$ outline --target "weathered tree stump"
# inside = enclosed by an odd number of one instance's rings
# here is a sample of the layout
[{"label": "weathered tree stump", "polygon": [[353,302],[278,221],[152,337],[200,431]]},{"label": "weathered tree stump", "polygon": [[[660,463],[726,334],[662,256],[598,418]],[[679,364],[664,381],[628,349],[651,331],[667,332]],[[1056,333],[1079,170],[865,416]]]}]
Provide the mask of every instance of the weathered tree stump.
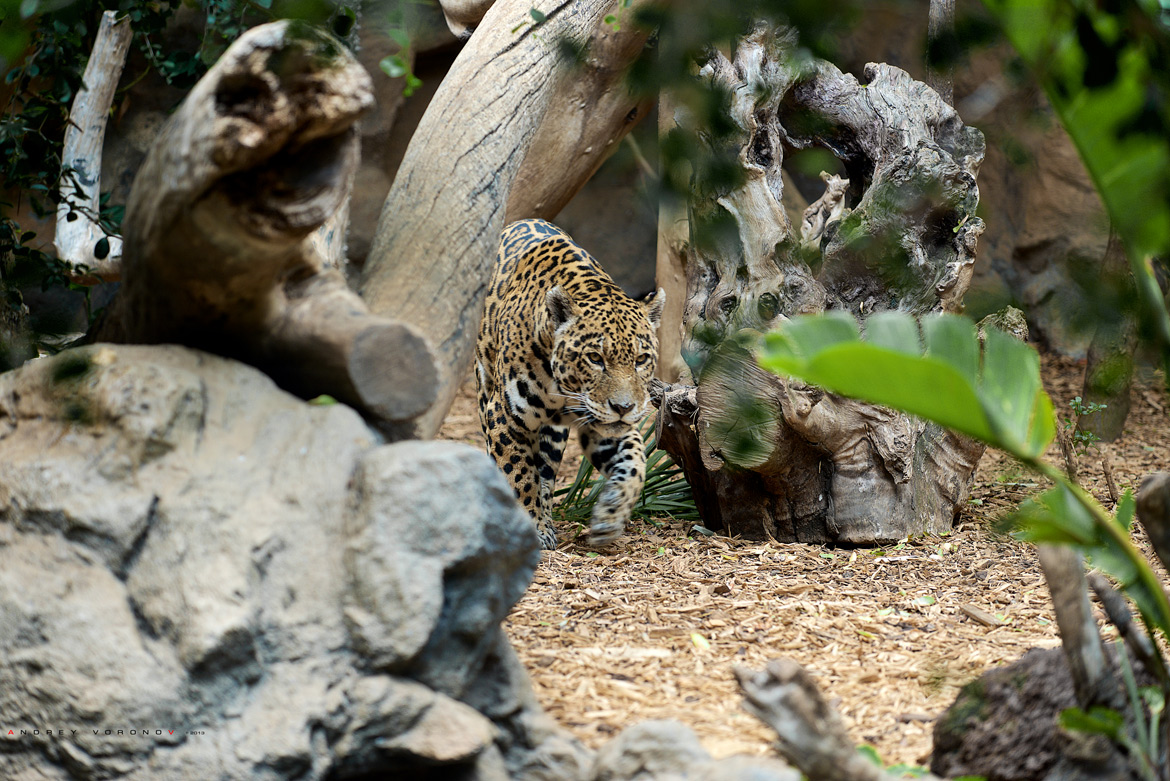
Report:
[{"label": "weathered tree stump", "polygon": [[[799,59],[790,38],[762,26],[740,42],[732,60],[714,52],[700,73],[730,95],[730,111],[739,131],[721,142],[701,135],[715,152],[734,152],[740,168],[738,182],[694,191],[689,202],[690,239],[684,251],[687,274],[683,353],[695,385],[661,387],[660,442],[686,470],[707,527],[758,539],[873,544],[948,529],[966,496],[982,444],[885,408],[842,398],[761,371],[752,354],[756,336],[796,314],[845,309],[862,321],[875,312],[898,309],[916,314],[960,310],[983,224],[974,214],[979,199],[975,178],[984,150],[982,133],[970,127],[931,89],[888,64],[866,66],[866,86],[825,62]],[[826,196],[809,206],[799,238],[783,208],[782,164],[786,149],[826,147],[844,163],[845,177],[826,177]]]},{"label": "weathered tree stump", "polygon": [[301,23],[280,22],[253,28],[238,39],[190,93],[159,136],[136,177],[127,208],[121,292],[94,336],[98,340],[146,343],[175,342],[236,358],[260,367],[285,388],[308,398],[325,393],[352,405],[385,430],[422,414],[436,399],[438,376],[434,357],[424,337],[413,326],[371,314],[337,269],[344,230],[335,219],[347,204],[361,146],[354,123],[374,102],[368,74],[340,42]]}]

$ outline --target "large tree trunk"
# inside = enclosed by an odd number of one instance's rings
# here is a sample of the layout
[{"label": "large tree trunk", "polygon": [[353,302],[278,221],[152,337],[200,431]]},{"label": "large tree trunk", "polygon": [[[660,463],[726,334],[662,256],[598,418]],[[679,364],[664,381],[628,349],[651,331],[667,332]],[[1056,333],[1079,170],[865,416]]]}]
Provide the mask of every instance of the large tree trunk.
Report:
[{"label": "large tree trunk", "polygon": [[[734,62],[715,52],[701,72],[731,95],[731,114],[740,131],[729,141],[742,169],[737,184],[694,192],[691,202],[683,351],[697,386],[667,387],[661,394],[661,445],[685,467],[707,526],[752,538],[867,544],[949,529],[968,492],[972,473],[983,449],[979,443],[890,410],[839,397],[763,372],[737,334],[763,332],[792,315],[835,309],[848,311],[862,321],[876,311],[895,309],[917,313],[958,310],[971,276],[976,240],[984,226],[975,214],[978,198],[975,176],[983,155],[983,139],[929,88],[889,65],[868,65],[866,87],[824,61],[798,66],[789,40],[761,27],[738,45]],[[784,211],[781,165],[786,147],[804,148],[816,143],[842,159],[847,177],[826,176],[826,195],[808,208],[799,239]]]},{"label": "large tree trunk", "polygon": [[[648,32],[625,23],[617,33],[601,21],[616,5],[610,0],[498,0],[483,18],[436,93],[409,146],[385,204],[366,266],[361,293],[375,312],[392,314],[416,325],[430,338],[438,353],[442,377],[438,404],[402,433],[427,438],[435,433],[472,361],[477,328],[501,231],[506,221],[533,216],[553,217],[588,179],[620,139],[647,110],[622,84],[623,69],[642,49]],[[565,52],[582,50],[584,61],[575,63]],[[538,23],[530,11],[535,7],[544,19]],[[620,13],[632,14],[639,1]]]},{"label": "large tree trunk", "polygon": [[354,122],[373,103],[369,76],[337,40],[304,26],[283,22],[253,28],[237,40],[194,88],[160,134],[135,179],[126,214],[122,289],[94,337],[101,340],[148,343],[176,342],[241,359],[262,368],[287,389],[308,397],[326,394],[349,403],[386,430],[423,412],[434,400],[437,375],[433,356],[422,336],[409,325],[372,315],[336,268],[343,231],[335,221],[348,199],[360,148]]}]

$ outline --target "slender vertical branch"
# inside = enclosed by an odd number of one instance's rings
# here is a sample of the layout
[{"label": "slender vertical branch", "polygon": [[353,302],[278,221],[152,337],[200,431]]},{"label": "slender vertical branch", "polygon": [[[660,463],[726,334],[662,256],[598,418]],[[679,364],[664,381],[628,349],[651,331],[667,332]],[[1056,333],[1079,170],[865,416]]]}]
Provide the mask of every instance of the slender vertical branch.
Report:
[{"label": "slender vertical branch", "polygon": [[92,283],[120,279],[121,237],[108,236],[105,252],[98,257],[94,249],[106,235],[99,225],[101,159],[107,121],[117,85],[123,70],[132,35],[129,17],[118,20],[115,11],[104,11],[97,36],[83,76],[83,87],[76,93],[64,139],[62,159],[67,170],[61,184],[61,199],[57,212],[55,244],[59,259],[87,267],[88,273],[78,274],[78,281]]}]

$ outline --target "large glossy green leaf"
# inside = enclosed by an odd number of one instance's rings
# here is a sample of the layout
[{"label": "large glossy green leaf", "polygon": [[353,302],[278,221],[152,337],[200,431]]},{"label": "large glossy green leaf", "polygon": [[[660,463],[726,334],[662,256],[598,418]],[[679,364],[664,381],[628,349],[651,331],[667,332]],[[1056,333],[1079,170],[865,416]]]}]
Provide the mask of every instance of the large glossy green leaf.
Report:
[{"label": "large glossy green leaf", "polygon": [[873,315],[866,322],[865,340],[873,345],[887,348],[895,352],[917,355],[922,354],[922,344],[917,323],[900,312],[882,312]]},{"label": "large glossy green leaf", "polygon": [[1128,540],[1127,524],[1133,513],[1132,496],[1128,496],[1119,506],[1119,517],[1108,522],[1119,525],[1121,533],[1114,533],[1097,519],[1108,517],[1092,498],[1082,492],[1079,497],[1068,484],[1059,485],[1022,504],[1009,518],[1020,538],[1033,542],[1072,545],[1081,551],[1090,563],[1115,578],[1146,618],[1165,632],[1170,630],[1170,613],[1159,582],[1140,555],[1136,554]]},{"label": "large glossy green leaf", "polygon": [[971,385],[977,384],[980,357],[975,325],[968,319],[944,315],[933,315],[922,318],[921,322],[926,344],[926,354],[954,366]]},{"label": "large glossy green leaf", "polygon": [[1055,434],[1052,404],[1041,388],[1038,356],[1032,348],[994,329],[989,329],[982,350],[972,321],[953,315],[936,315],[921,319],[926,352],[919,341],[919,323],[911,314],[888,312],[872,317],[867,324],[865,340],[860,338],[850,316],[844,315],[795,317],[765,338],[759,364],[770,371],[798,378],[844,395],[895,408],[969,435],[1023,458],[1035,458],[1045,450]]}]

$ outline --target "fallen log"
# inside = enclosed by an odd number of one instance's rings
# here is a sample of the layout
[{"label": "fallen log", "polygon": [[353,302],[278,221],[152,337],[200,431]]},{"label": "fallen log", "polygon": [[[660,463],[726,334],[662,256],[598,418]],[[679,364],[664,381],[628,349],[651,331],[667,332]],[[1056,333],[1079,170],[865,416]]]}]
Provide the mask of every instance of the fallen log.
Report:
[{"label": "fallen log", "polygon": [[126,213],[122,288],[107,316],[92,335],[97,340],[146,343],[176,342],[242,360],[265,370],[285,388],[306,397],[328,394],[355,407],[385,429],[423,413],[434,402],[438,382],[434,358],[425,338],[412,326],[372,314],[336,269],[341,229],[325,240],[313,234],[347,204],[360,149],[354,122],[373,105],[370,77],[338,40],[303,24],[285,21],[254,28],[240,37],[190,93],[158,137],[135,179]]}]

